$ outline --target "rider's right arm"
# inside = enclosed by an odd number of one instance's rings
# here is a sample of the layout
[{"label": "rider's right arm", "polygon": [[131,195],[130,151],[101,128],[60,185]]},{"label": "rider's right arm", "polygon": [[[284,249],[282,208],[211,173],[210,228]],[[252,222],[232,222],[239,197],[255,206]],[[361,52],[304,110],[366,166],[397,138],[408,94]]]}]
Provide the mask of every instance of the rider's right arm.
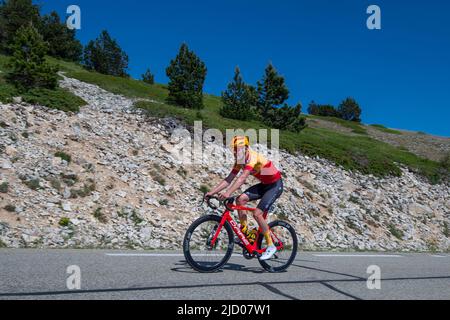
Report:
[{"label": "rider's right arm", "polygon": [[226,178],[218,185],[212,190],[207,194],[211,196],[214,195],[226,189],[233,181],[237,175],[237,174],[233,168],[233,171],[229,174],[227,178]]}]

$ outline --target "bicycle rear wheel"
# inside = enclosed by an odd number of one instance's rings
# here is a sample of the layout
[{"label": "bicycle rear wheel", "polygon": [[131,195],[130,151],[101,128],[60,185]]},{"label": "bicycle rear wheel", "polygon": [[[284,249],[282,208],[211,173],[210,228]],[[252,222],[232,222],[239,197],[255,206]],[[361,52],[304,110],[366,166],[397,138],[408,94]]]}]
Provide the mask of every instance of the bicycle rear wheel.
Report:
[{"label": "bicycle rear wheel", "polygon": [[230,225],[227,222],[220,231],[219,235],[215,244],[211,247],[211,241],[216,233],[222,219],[221,217],[213,215],[209,215],[200,218],[192,224],[186,233],[183,244],[183,249],[186,260],[192,268],[200,272],[213,272],[218,270],[226,264],[232,255],[234,244],[234,239],[232,230]]},{"label": "bicycle rear wheel", "polygon": [[[287,269],[292,264],[296,257],[298,244],[297,236],[294,228],[286,222],[282,221],[275,221],[269,224],[269,225],[274,245],[278,247],[282,244],[282,248],[276,253],[272,259],[264,261],[259,260],[259,262],[264,269],[270,272],[281,272]],[[263,236],[258,237],[258,249],[267,246],[266,242]]]}]

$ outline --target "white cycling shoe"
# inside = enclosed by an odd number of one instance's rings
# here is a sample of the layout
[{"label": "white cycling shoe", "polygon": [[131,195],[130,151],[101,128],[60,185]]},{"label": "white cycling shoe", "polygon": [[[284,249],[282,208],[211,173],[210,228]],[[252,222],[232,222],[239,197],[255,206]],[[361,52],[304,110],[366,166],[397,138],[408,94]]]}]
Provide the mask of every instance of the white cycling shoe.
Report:
[{"label": "white cycling shoe", "polygon": [[260,259],[260,260],[265,261],[271,259],[277,251],[277,249],[275,245],[271,245],[273,246],[269,246],[266,250],[262,255]]}]

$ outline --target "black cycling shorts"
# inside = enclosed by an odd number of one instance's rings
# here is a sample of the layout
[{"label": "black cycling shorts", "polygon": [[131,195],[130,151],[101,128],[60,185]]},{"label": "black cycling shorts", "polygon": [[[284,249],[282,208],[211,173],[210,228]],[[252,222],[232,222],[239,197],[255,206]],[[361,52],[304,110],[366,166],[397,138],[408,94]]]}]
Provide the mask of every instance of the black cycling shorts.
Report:
[{"label": "black cycling shorts", "polygon": [[272,184],[263,184],[261,183],[251,187],[243,193],[252,201],[261,199],[260,203],[256,207],[264,212],[269,212],[272,208],[273,205],[278,198],[282,195],[284,187],[282,178],[276,182]]}]

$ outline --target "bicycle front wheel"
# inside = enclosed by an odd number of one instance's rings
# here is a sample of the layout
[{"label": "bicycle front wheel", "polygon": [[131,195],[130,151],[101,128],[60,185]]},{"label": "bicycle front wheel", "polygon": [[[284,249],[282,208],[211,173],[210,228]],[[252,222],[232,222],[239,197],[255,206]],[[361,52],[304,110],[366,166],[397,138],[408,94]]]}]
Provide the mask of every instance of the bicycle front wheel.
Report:
[{"label": "bicycle front wheel", "polygon": [[220,225],[222,218],[214,215],[208,215],[200,218],[192,224],[186,233],[183,244],[183,250],[187,263],[194,269],[200,272],[213,272],[218,270],[224,266],[228,261],[232,254],[234,246],[234,239],[232,230],[230,225],[227,223],[222,227],[216,242],[212,246],[212,241]]},{"label": "bicycle front wheel", "polygon": [[[264,261],[260,260],[259,261],[262,267],[269,272],[281,272],[287,269],[292,264],[296,257],[298,244],[297,236],[294,228],[286,222],[282,221],[275,221],[269,224],[273,242],[279,249],[272,259]],[[266,242],[263,236],[258,237],[258,249],[267,246]]]}]

